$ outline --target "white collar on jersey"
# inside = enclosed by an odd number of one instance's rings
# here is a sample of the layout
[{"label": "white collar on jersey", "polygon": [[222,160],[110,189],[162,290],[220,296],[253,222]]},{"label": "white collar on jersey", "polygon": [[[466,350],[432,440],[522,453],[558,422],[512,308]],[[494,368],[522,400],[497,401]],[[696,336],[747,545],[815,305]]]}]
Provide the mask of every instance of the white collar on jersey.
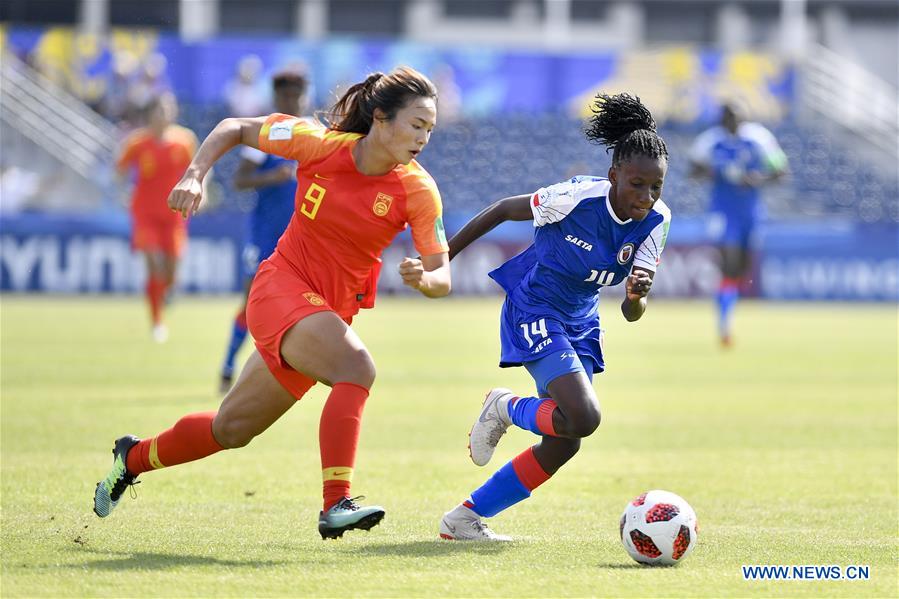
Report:
[{"label": "white collar on jersey", "polygon": [[616,223],[621,225],[629,223],[633,219],[620,220],[617,216],[611,204],[610,199],[607,193],[605,204],[608,211],[612,218]]}]

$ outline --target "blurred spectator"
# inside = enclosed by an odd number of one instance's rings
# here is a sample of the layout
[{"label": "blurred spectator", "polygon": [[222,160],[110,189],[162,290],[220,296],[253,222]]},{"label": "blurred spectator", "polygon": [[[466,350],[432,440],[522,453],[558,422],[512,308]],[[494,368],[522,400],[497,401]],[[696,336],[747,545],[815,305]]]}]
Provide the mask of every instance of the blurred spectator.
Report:
[{"label": "blurred spectator", "polygon": [[261,59],[257,56],[252,54],[242,57],[238,63],[236,72],[233,79],[226,84],[225,97],[230,115],[238,117],[253,117],[262,115],[266,110],[266,99],[260,91],[260,75],[263,65]]},{"label": "blurred spectator", "polygon": [[455,73],[453,67],[447,64],[440,64],[433,72],[433,81],[438,91],[438,115],[440,123],[447,124],[457,121],[461,116],[462,101],[461,96],[461,90],[455,79]]},{"label": "blurred spectator", "polygon": [[30,207],[31,203],[39,194],[44,186],[42,178],[38,173],[16,166],[5,164],[0,169],[0,213],[7,215],[18,213]]},{"label": "blurred spectator", "polygon": [[137,116],[131,103],[130,90],[138,69],[138,62],[135,56],[129,52],[122,51],[115,54],[112,61],[112,68],[104,96],[100,104],[100,113],[107,118],[118,123],[136,121]]},{"label": "blurred spectator", "polygon": [[568,179],[580,175],[585,175],[604,176],[607,174],[603,172],[594,172],[598,170],[591,167],[586,161],[576,161],[569,166],[565,173],[564,179]]},{"label": "blurred spectator", "polygon": [[163,54],[157,52],[149,56],[141,65],[136,78],[128,89],[128,96],[130,107],[137,113],[141,115],[146,114],[150,106],[163,94],[171,90],[166,76],[167,60]]}]

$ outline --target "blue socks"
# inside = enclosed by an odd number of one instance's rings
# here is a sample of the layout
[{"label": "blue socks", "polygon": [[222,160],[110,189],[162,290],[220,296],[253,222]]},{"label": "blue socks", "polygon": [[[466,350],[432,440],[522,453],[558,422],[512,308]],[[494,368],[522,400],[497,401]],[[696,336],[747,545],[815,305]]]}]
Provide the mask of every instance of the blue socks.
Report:
[{"label": "blue socks", "polygon": [[480,487],[472,493],[470,500],[463,502],[463,505],[471,509],[481,517],[491,517],[513,505],[529,497],[532,491],[549,479],[551,475],[546,472],[539,463],[534,452],[534,447],[530,447],[514,458],[497,471]]},{"label": "blue socks", "polygon": [[248,333],[246,325],[245,317],[238,316],[233,323],[232,332],[225,359],[222,369],[224,374],[231,375],[234,370],[235,358]]},{"label": "blue socks", "polygon": [[497,471],[480,487],[471,494],[471,501],[467,501],[462,504],[469,508],[482,517],[492,517],[509,507],[529,497],[531,493],[523,484],[516,473],[511,461]]},{"label": "blue socks", "polygon": [[549,398],[521,397],[510,404],[509,410],[512,423],[519,427],[539,435],[547,435],[556,436],[552,422],[552,413],[557,407],[556,402]]},{"label": "blue socks", "polygon": [[719,330],[722,335],[730,333],[730,324],[732,312],[739,296],[739,289],[734,285],[729,285],[720,287],[717,297],[719,320]]}]

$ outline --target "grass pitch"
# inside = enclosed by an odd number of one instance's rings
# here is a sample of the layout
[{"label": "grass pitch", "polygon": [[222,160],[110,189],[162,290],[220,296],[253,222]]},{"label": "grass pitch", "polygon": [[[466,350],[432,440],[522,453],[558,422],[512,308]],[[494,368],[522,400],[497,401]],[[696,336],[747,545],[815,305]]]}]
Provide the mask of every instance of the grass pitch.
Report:
[{"label": "grass pitch", "polygon": [[[654,302],[640,323],[624,323],[611,297],[603,305],[608,372],[596,378],[604,422],[573,460],[530,499],[490,521],[495,529],[518,539],[509,545],[471,545],[437,540],[438,518],[534,439],[528,432],[511,431],[486,469],[473,466],[466,455],[467,431],[487,388],[501,385],[529,393],[530,381],[523,369],[497,369],[499,298],[472,300],[382,299],[377,310],[361,314],[355,326],[377,360],[379,375],[366,411],[354,489],[388,508],[387,519],[370,533],[352,532],[339,541],[322,542],[315,527],[320,502],[317,424],[325,390],[319,387],[249,447],[141,477],[137,501],[126,496],[112,517],[102,521],[91,513],[93,486],[108,469],[113,438],[125,433],[153,435],[186,413],[217,407],[216,378],[236,299],[180,299],[170,312],[171,340],[161,347],[150,342],[144,306],[138,299],[2,297],[2,596],[803,596],[892,597],[897,595],[897,320],[896,306],[743,303],[738,307],[737,346],[722,352],[715,343],[710,304]],[[701,528],[697,550],[678,568],[654,569],[633,564],[618,542],[618,518],[629,498],[654,487],[681,493],[697,511]],[[741,564],[870,565],[868,581],[745,581]]]}]

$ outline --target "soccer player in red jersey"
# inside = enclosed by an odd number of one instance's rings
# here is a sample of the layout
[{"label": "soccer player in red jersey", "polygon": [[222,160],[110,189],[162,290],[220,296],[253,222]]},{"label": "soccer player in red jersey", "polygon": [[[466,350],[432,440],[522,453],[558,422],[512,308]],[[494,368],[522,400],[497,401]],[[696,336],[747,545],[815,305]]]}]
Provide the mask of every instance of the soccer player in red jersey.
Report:
[{"label": "soccer player in red jersey", "polygon": [[148,124],[127,136],[117,161],[117,169],[122,174],[134,173],[134,185],[130,209],[132,217],[132,248],[145,254],[147,269],[146,295],[150,307],[154,340],[164,342],[168,336],[162,317],[163,301],[168,290],[173,286],[178,263],[187,239],[187,230],[185,221],[169,209],[166,201],[169,193],[189,165],[197,147],[197,139],[193,132],[174,123],[178,114],[177,102],[172,94],[166,93],[154,99],[148,107]]},{"label": "soccer player in red jersey", "polygon": [[425,76],[405,66],[385,75],[378,72],[350,88],[331,110],[331,129],[315,121],[277,113],[268,117],[225,119],[211,132],[169,197],[169,206],[186,217],[201,205],[203,177],[221,155],[240,143],[298,162],[296,210],[274,253],[259,268],[250,293],[246,318],[257,347],[217,411],[186,415],[165,432],[142,440],[129,435],[115,441],[113,469],[96,487],[93,510],[102,518],[110,514],[124,491],[143,472],[199,459],[221,450],[244,446],[279,418],[318,381],[332,387],[320,419],[319,434],[323,480],[323,506],[317,526],[323,538],[335,538],[352,529],[371,529],[385,516],[383,507],[358,505],[349,495],[363,408],[376,372],[367,348],[349,325],[359,309],[373,307],[381,252],[408,223],[420,259],[405,258],[398,268],[405,284],[432,298],[449,294],[451,281],[440,196],[434,181],[414,159],[423,150],[436,123],[436,89]]}]

